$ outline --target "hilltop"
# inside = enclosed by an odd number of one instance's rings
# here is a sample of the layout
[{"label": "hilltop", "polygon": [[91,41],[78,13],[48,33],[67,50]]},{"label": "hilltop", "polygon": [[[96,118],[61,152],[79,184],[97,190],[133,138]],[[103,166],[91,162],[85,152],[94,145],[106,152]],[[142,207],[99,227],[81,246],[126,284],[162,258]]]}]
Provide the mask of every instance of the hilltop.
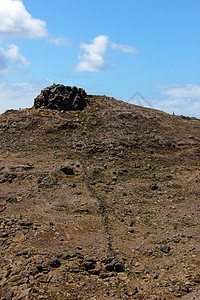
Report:
[{"label": "hilltop", "polygon": [[199,230],[198,219],[199,208],[200,180],[199,162],[200,154],[200,120],[183,116],[174,116],[157,110],[141,107],[123,102],[110,97],[86,94],[85,90],[57,85],[45,89],[35,100],[33,107],[21,110],[9,110],[0,116],[0,255],[0,299],[159,299],[197,299],[199,280],[198,234]]}]

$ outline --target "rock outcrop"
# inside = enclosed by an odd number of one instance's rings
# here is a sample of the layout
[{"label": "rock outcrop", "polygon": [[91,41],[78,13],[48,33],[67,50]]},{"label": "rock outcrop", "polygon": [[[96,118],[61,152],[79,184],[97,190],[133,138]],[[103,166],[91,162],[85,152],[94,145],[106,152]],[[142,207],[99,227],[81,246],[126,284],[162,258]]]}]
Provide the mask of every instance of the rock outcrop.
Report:
[{"label": "rock outcrop", "polygon": [[88,102],[87,94],[84,89],[75,87],[60,85],[62,84],[55,85],[55,84],[51,86],[43,89],[39,95],[34,99],[34,108],[47,107],[45,108],[51,109],[68,111],[73,110],[82,110],[87,106]]}]

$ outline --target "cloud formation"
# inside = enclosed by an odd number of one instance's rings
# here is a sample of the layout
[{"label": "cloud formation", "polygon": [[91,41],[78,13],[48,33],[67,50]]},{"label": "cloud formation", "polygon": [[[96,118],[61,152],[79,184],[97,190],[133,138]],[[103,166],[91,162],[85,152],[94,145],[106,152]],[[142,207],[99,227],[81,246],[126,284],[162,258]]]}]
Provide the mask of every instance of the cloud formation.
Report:
[{"label": "cloud formation", "polygon": [[2,80],[0,83],[0,114],[9,109],[16,109],[23,108],[32,107],[33,103],[33,99],[38,95],[43,87],[52,84],[52,79],[44,77],[39,81],[24,82],[12,83],[7,80]]},{"label": "cloud formation", "polygon": [[6,81],[2,81],[1,83],[0,81],[0,99],[2,99],[0,102],[0,113],[3,113],[5,110],[10,109],[16,109],[28,107],[31,107],[33,103],[32,104],[33,100],[32,99],[38,94],[39,90],[34,84],[26,83],[25,82],[21,83],[10,83]]},{"label": "cloud formation", "polygon": [[161,90],[161,93],[164,95],[170,96],[172,98],[192,98],[190,99],[198,98],[200,101],[200,87],[199,85],[191,84],[180,85],[174,84],[172,85],[166,84],[160,86]]},{"label": "cloud formation", "polygon": [[155,108],[161,109],[167,112],[172,113],[173,111],[178,115],[183,115],[192,116],[200,118],[200,85],[194,84],[187,84],[183,85],[173,84],[156,84],[155,86],[160,92],[161,97],[158,99],[151,100]]},{"label": "cloud formation", "polygon": [[56,46],[72,46],[73,43],[72,42],[68,37],[61,36],[57,37],[53,37],[52,35],[46,40],[50,43]]},{"label": "cloud formation", "polygon": [[106,68],[112,64],[106,59],[106,55],[108,48],[110,48],[114,50],[120,50],[126,53],[136,54],[139,53],[138,49],[128,45],[118,44],[115,43],[109,40],[109,37],[104,35],[100,35],[96,37],[95,37],[90,44],[82,43],[81,42],[80,47],[83,51],[83,54],[82,54],[78,57],[79,61],[78,65],[76,66],[75,71],[80,72],[84,71],[97,72],[102,70]]},{"label": "cloud formation", "polygon": [[39,19],[33,18],[27,11],[21,0],[0,0],[0,38],[7,38],[42,38],[47,37],[48,33],[46,27],[46,22]]},{"label": "cloud formation", "polygon": [[83,54],[79,56],[79,60],[80,60],[75,70],[78,72],[85,71],[96,72],[101,70],[105,68],[106,64],[105,59],[105,55],[108,45],[108,37],[104,35],[98,35],[100,36],[95,37],[92,42],[91,44],[81,43],[80,48],[85,51],[84,52]]},{"label": "cloud formation", "polygon": [[141,92],[137,92],[130,98],[129,98],[127,102],[138,105],[146,107],[158,109],[166,112],[170,114],[174,113],[177,115],[183,115],[187,116],[200,118],[200,85],[192,84],[178,85],[180,84],[158,83],[153,85],[158,91],[154,98],[145,96],[140,93]]},{"label": "cloud formation", "polygon": [[21,55],[21,54],[18,47],[14,44],[10,44],[8,47],[8,50],[6,50],[2,47],[0,45],[0,74],[3,75],[7,74],[14,71],[17,67],[21,67],[29,65],[30,63],[25,57]]},{"label": "cloud formation", "polygon": [[[69,46],[71,42],[68,38],[62,36],[58,37],[55,37],[49,34],[46,26],[46,22],[39,19],[34,18],[29,14],[21,0],[0,0],[0,38],[2,41],[7,39],[18,38],[43,38],[48,42],[57,46]],[[0,44],[0,75],[13,74],[16,68],[22,67],[29,65],[30,63],[25,57],[21,55],[20,51],[17,45],[11,43],[6,51]]]},{"label": "cloud formation", "polygon": [[134,55],[139,54],[139,49],[136,48],[132,46],[128,45],[121,44],[117,44],[113,42],[110,42],[110,45],[112,49],[116,50],[120,50],[125,53],[129,53]]}]

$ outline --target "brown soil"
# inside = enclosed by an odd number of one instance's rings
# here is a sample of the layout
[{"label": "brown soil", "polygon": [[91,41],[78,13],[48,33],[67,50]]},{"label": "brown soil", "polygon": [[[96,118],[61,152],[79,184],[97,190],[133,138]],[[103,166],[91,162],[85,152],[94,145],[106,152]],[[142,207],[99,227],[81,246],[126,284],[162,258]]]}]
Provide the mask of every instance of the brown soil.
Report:
[{"label": "brown soil", "polygon": [[135,106],[103,96],[89,96],[90,104],[82,111],[59,111],[42,108],[38,109],[12,110],[0,115],[0,256],[0,299],[145,299],[198,299],[199,276],[199,227],[198,223],[200,182],[199,158],[200,154],[200,120],[182,116],[172,116],[160,111]]}]

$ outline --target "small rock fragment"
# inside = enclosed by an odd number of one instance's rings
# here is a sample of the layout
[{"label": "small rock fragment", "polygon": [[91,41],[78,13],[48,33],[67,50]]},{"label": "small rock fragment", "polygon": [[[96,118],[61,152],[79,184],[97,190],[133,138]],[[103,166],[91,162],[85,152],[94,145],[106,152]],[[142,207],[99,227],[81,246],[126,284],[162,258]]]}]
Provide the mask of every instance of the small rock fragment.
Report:
[{"label": "small rock fragment", "polygon": [[165,245],[161,247],[160,249],[163,253],[167,253],[166,254],[170,252],[171,248],[169,246]]}]

